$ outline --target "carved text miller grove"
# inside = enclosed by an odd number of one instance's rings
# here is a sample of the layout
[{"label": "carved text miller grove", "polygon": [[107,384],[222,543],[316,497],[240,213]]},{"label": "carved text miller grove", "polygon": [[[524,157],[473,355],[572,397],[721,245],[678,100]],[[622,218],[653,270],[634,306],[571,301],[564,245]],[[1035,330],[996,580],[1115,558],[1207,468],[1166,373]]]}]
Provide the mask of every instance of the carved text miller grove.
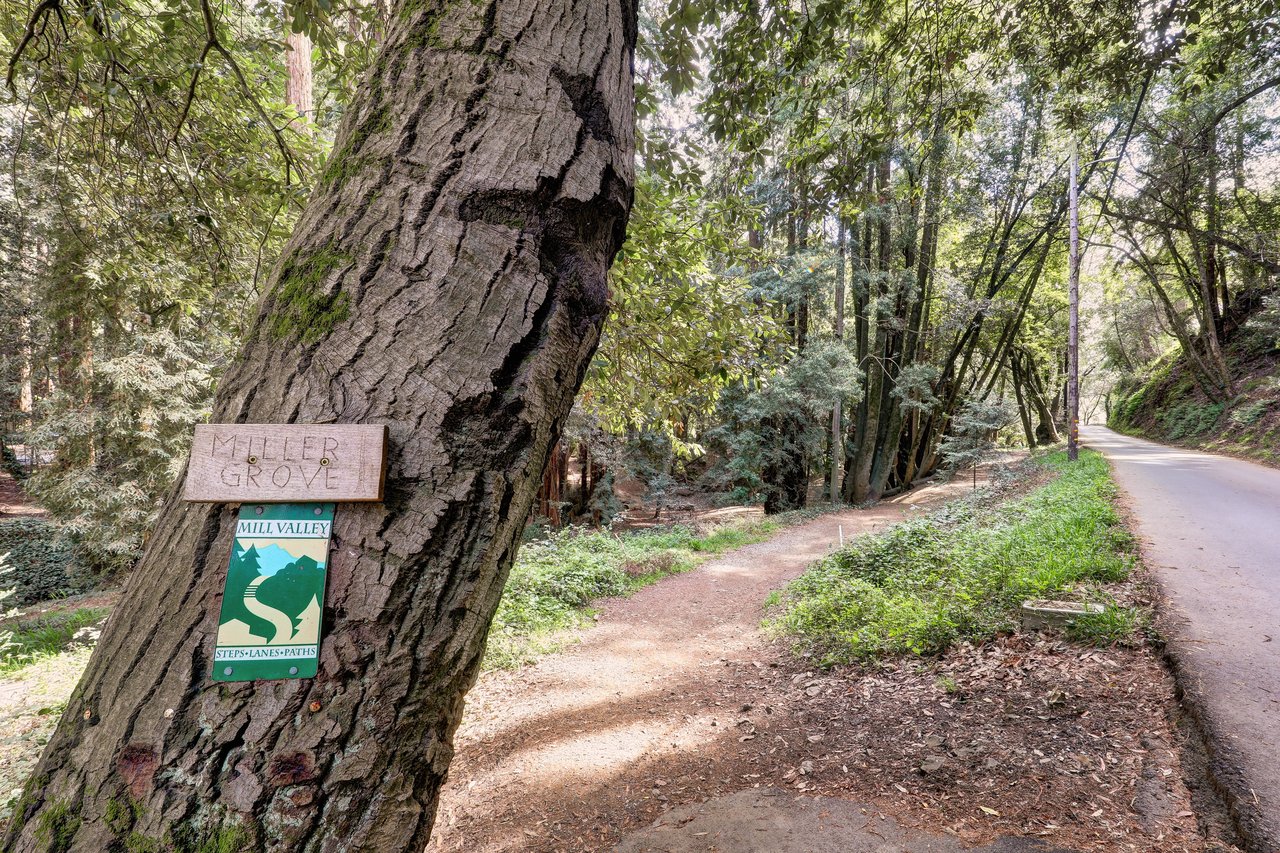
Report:
[{"label": "carved text miller grove", "polygon": [[318,424],[213,424],[196,426],[184,495],[185,500],[211,502],[377,501],[382,499],[386,429],[381,425]]}]

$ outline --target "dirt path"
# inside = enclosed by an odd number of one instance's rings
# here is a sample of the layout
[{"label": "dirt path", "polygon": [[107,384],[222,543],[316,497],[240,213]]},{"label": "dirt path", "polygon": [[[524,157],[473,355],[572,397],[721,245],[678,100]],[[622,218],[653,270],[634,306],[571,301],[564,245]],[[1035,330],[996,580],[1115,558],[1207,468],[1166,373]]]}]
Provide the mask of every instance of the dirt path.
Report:
[{"label": "dirt path", "polygon": [[699,801],[716,792],[749,788],[777,768],[757,766],[771,753],[734,754],[774,712],[765,683],[777,680],[778,649],[760,634],[761,604],[767,596],[836,546],[842,528],[845,538],[881,529],[926,506],[940,504],[971,487],[964,481],[922,488],[870,510],[838,512],[789,529],[767,542],[749,546],[624,599],[605,602],[596,625],[572,649],[515,672],[487,674],[469,695],[467,715],[456,739],[457,754],[442,801],[431,851],[601,850],[618,841],[626,829],[650,822],[672,802]]},{"label": "dirt path", "polygon": [[19,483],[6,471],[0,470],[0,518],[17,517],[43,517],[47,514],[44,509],[31,500],[22,489]]},{"label": "dirt path", "polygon": [[[579,644],[520,671],[486,674],[471,693],[429,852],[612,851],[619,853],[956,853],[1031,853],[1202,853],[1235,849],[1219,841],[1221,818],[1195,758],[1183,762],[1183,731],[1171,680],[1150,648],[1088,649],[1050,637],[1011,635],[976,648],[964,643],[934,661],[909,659],[872,669],[819,670],[759,633],[764,598],[834,547],[839,538],[875,531],[968,490],[964,482],[926,487],[870,510],[840,512],[785,530],[770,541],[742,549],[624,599],[608,601]],[[1124,600],[1140,604],[1142,583],[1135,583]]]},{"label": "dirt path", "polygon": [[[549,847],[570,841],[560,833],[582,834],[578,849],[594,849],[615,837],[619,811],[636,823],[653,818],[667,797],[660,773],[676,758],[695,764],[710,742],[738,736],[733,719],[745,703],[725,702],[721,681],[727,660],[760,658],[765,649],[758,630],[761,602],[772,591],[836,546],[841,524],[847,536],[878,529],[903,517],[910,507],[904,504],[826,516],[646,589],[629,598],[605,602],[596,627],[584,633],[581,643],[528,668],[485,676],[469,695],[467,714],[456,741],[458,752],[442,802],[432,849],[482,851],[530,849],[538,837],[558,837]],[[566,809],[577,827],[541,825],[546,814],[558,819]]]}]

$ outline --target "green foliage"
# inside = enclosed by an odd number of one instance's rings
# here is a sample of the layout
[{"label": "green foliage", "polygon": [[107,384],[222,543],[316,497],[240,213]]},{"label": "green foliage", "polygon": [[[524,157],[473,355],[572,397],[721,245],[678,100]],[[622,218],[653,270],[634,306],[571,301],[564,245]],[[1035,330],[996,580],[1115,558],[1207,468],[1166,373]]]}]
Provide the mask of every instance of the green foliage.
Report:
[{"label": "green foliage", "polygon": [[707,474],[706,481],[717,490],[737,490],[738,503],[765,499],[777,485],[765,482],[760,473],[783,462],[795,452],[807,458],[819,457],[828,435],[830,414],[836,403],[853,404],[862,398],[864,374],[858,367],[853,353],[838,342],[820,341],[809,346],[804,353],[794,357],[769,379],[750,385],[731,387],[722,397],[715,426],[707,431],[707,438],[726,451],[717,466]]},{"label": "green foliage", "polygon": [[1116,399],[1112,407],[1108,425],[1120,431],[1131,431],[1137,428],[1139,419],[1151,416],[1150,410],[1169,394],[1169,387],[1174,381],[1174,374],[1178,372],[1179,352],[1175,349],[1166,352],[1144,368],[1143,372],[1124,379],[1114,389]]},{"label": "green foliage", "polygon": [[42,401],[38,411],[39,423],[33,434],[33,443],[56,451],[55,464],[40,469],[30,479],[26,489],[53,515],[62,533],[74,543],[81,563],[98,574],[109,575],[129,567],[141,551],[142,543],[158,512],[161,495],[175,477],[188,449],[192,424],[206,417],[206,407],[212,388],[213,365],[203,359],[202,344],[166,329],[141,333],[116,355],[105,356],[94,364],[89,390],[92,399],[105,401],[101,406],[73,402],[71,392],[60,392]]},{"label": "green foliage", "polygon": [[1184,399],[1159,413],[1157,419],[1167,438],[1173,440],[1195,437],[1211,430],[1219,420],[1225,408],[1225,403],[1205,403]]},{"label": "green foliage", "polygon": [[1119,580],[1129,572],[1131,542],[1112,505],[1115,492],[1102,456],[1085,450],[1076,464],[1067,463],[1063,453],[1053,454],[1044,461],[1057,473],[1056,479],[1023,498],[986,510],[974,501],[951,506],[937,514],[900,525],[883,534],[859,539],[813,567],[778,596],[768,624],[773,631],[791,636],[827,664],[870,660],[894,654],[937,654],[961,639],[979,641],[1013,628],[1017,607],[1027,598],[1050,597],[1077,585]]},{"label": "green foliage", "polygon": [[[17,424],[6,415],[4,427],[55,458],[32,478],[31,490],[78,548],[83,562],[98,573],[118,572],[131,564],[186,451],[192,423],[205,419],[214,381],[238,347],[243,327],[254,318],[260,287],[304,201],[329,141],[335,93],[350,91],[350,76],[365,60],[365,40],[353,31],[379,14],[370,6],[343,11],[338,29],[314,0],[290,3],[292,21],[318,39],[317,111],[305,131],[294,108],[282,102],[284,70],[280,7],[260,4],[192,3],[155,7],[132,0],[106,0],[88,5],[0,4],[0,54],[10,59],[12,102],[0,103],[0,153],[11,166],[0,188],[0,300],[5,307],[0,376],[6,395],[19,374],[37,400],[34,413]],[[322,328],[344,309],[300,297],[301,315]]]},{"label": "green foliage", "polygon": [[543,540],[523,544],[509,576],[489,637],[484,666],[491,668],[517,667],[558,646],[552,632],[582,624],[592,601],[605,597],[626,595],[668,575],[689,570],[707,556],[762,540],[778,526],[772,523],[760,523],[746,527],[721,526],[702,536],[683,526],[617,534],[605,530],[593,531],[568,527]]},{"label": "green foliage", "polygon": [[602,478],[595,484],[588,507],[600,525],[608,527],[612,522],[622,511],[622,506],[615,493],[615,478],[613,472],[606,472]]},{"label": "green foliage", "polygon": [[1229,416],[1230,421],[1235,425],[1243,427],[1251,426],[1259,421],[1275,403],[1271,400],[1264,399],[1253,401],[1232,410]]},{"label": "green foliage", "polygon": [[7,444],[2,444],[0,447],[0,468],[13,477],[15,481],[21,482],[27,478],[28,474],[27,470],[20,462],[15,451]]},{"label": "green foliage", "polygon": [[7,555],[4,575],[0,577],[0,586],[12,586],[15,592],[14,603],[21,605],[62,597],[85,591],[90,580],[80,568],[73,549],[68,541],[59,535],[57,528],[45,520],[29,518],[0,519],[0,555]]},{"label": "green foliage", "polygon": [[956,469],[963,467],[975,467],[995,449],[997,434],[1010,425],[1017,416],[1016,411],[1005,401],[987,401],[972,399],[965,402],[951,424],[950,431],[940,444],[939,453],[949,467]]},{"label": "green foliage", "polygon": [[611,313],[581,393],[581,400],[612,433],[638,428],[664,431],[675,442],[693,445],[692,436],[680,435],[674,426],[691,414],[711,413],[723,389],[748,377],[758,364],[763,344],[778,333],[771,318],[759,312],[749,297],[747,283],[727,269],[742,251],[732,239],[735,211],[730,204],[684,190],[651,174],[638,175],[636,200],[628,225],[627,239],[610,273]]},{"label": "green foliage", "polygon": [[1247,324],[1250,329],[1260,335],[1272,348],[1280,348],[1280,294],[1272,294],[1262,298],[1262,308],[1254,313]]},{"label": "green foliage", "polygon": [[109,613],[108,609],[94,607],[62,611],[32,619],[13,623],[7,644],[0,651],[0,674],[13,672],[38,663],[44,659],[58,654],[68,647],[84,629],[94,633]]}]

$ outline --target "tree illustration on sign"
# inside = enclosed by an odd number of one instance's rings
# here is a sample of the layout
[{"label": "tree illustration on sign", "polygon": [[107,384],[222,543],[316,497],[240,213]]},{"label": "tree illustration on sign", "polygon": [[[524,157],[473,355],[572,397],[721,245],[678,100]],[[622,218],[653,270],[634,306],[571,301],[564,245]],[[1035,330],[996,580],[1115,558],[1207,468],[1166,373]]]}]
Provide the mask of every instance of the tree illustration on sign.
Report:
[{"label": "tree illustration on sign", "polygon": [[317,596],[324,579],[324,568],[312,557],[304,555],[258,584],[257,599],[262,604],[282,612],[288,616],[296,633],[301,628],[304,613],[314,606],[318,607]]},{"label": "tree illustration on sign", "polygon": [[252,545],[245,551],[237,540],[233,545],[233,552],[228,569],[228,575],[222,608],[222,623],[238,620],[246,625],[249,633],[268,642],[276,635],[276,626],[269,621],[250,611],[245,604],[245,594],[251,583],[261,578],[261,566],[256,548]]}]

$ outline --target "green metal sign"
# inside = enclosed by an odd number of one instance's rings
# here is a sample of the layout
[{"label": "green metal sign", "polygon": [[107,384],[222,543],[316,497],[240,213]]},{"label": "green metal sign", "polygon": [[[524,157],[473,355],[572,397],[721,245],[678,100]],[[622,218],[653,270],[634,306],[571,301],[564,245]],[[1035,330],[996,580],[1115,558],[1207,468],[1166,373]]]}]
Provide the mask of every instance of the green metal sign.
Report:
[{"label": "green metal sign", "polygon": [[335,503],[296,503],[292,504],[245,504],[240,509],[222,602],[213,665],[213,680],[224,681],[315,677],[318,664],[318,651],[330,539]]}]

